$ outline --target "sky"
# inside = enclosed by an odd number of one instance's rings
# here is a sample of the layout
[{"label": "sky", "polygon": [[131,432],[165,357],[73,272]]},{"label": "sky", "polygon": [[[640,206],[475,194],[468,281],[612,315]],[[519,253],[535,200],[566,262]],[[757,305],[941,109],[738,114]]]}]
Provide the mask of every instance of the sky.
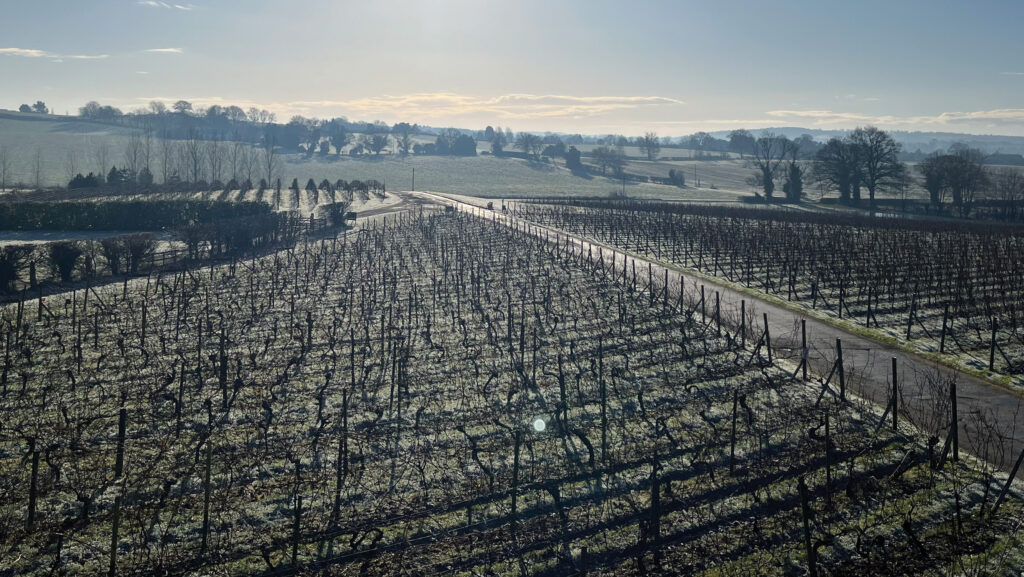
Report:
[{"label": "sky", "polygon": [[886,129],[1024,135],[1024,1],[862,0],[691,1],[575,0],[191,0],[0,0],[0,109],[44,100],[56,114],[72,113],[90,99],[131,111],[155,100],[267,108],[281,121],[295,115],[482,129],[486,124],[521,131],[678,136],[700,131],[791,126],[840,130],[870,124]]}]

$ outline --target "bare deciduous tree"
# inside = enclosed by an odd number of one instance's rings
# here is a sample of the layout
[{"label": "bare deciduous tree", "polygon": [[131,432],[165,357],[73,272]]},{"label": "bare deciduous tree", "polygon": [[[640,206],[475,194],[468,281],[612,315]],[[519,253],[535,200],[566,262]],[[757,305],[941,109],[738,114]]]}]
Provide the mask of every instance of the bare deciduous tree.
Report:
[{"label": "bare deciduous tree", "polygon": [[246,153],[246,145],[240,139],[236,133],[233,143],[228,154],[228,161],[230,165],[230,171],[231,179],[238,181],[242,172],[242,167]]},{"label": "bare deciduous tree", "polygon": [[745,155],[751,152],[755,144],[755,140],[749,131],[742,129],[732,131],[729,135],[729,148],[732,152],[740,154],[741,159],[745,158]]},{"label": "bare deciduous tree", "polygon": [[1024,197],[1024,174],[1019,170],[1009,167],[1004,167],[994,174],[996,192],[999,200],[1003,203],[1003,211],[1004,217],[1013,219],[1017,217],[1020,211],[1020,204]]},{"label": "bare deciduous tree", "polygon": [[947,189],[944,181],[943,156],[937,153],[933,153],[917,165],[917,169],[922,174],[921,184],[929,194],[930,203],[938,209],[944,202]]},{"label": "bare deciduous tree", "polygon": [[74,149],[68,149],[65,158],[65,171],[66,181],[69,182],[78,174],[78,166],[76,153]]},{"label": "bare deciduous tree", "polygon": [[873,204],[878,189],[888,183],[899,182],[905,171],[905,167],[897,158],[901,146],[887,133],[873,126],[868,126],[863,128],[857,128],[850,136],[850,142],[859,150],[864,184],[868,189],[870,200]]},{"label": "bare deciduous tree", "polygon": [[274,177],[280,170],[280,163],[279,154],[276,137],[271,131],[266,131],[263,141],[261,162],[265,177],[268,184],[274,182]]},{"label": "bare deciduous tree", "polygon": [[973,208],[976,197],[979,192],[988,188],[993,184],[988,171],[985,170],[984,162],[985,156],[980,150],[963,147],[959,147],[947,154],[933,154],[917,166],[922,175],[922,184],[929,192],[930,199],[933,205],[940,209],[947,195],[952,196],[952,203],[962,217],[968,216]]},{"label": "bare deciduous tree", "polygon": [[708,149],[711,145],[714,139],[709,133],[701,131],[692,135],[689,140],[689,145],[696,153],[696,158],[701,158],[705,157]]},{"label": "bare deciduous tree", "polygon": [[4,146],[0,146],[0,191],[6,191],[7,187],[7,183],[12,174],[11,169],[13,163],[11,154],[8,148]]},{"label": "bare deciduous tree", "polygon": [[106,140],[100,140],[100,142],[93,147],[93,157],[96,168],[96,173],[101,176],[106,175],[110,167],[109,162],[110,149]]},{"label": "bare deciduous tree", "polygon": [[757,139],[749,162],[751,166],[757,170],[760,184],[767,201],[771,200],[775,187],[774,180],[785,157],[788,139],[783,136],[778,136],[768,131]]},{"label": "bare deciduous tree", "polygon": [[521,150],[526,156],[537,158],[540,154],[542,142],[539,136],[526,132],[521,132],[516,139],[515,146]]},{"label": "bare deciduous tree", "polygon": [[653,161],[660,153],[661,144],[656,132],[650,131],[640,138],[639,143],[639,147],[646,155],[649,161]]},{"label": "bare deciduous tree", "polygon": [[251,183],[254,179],[259,163],[259,157],[260,151],[255,148],[250,146],[245,146],[241,160],[241,173],[245,178],[245,180]]},{"label": "bare deciduous tree", "polygon": [[43,179],[43,175],[44,167],[42,149],[37,147],[33,157],[33,184],[35,189],[38,190],[42,188],[44,182]]},{"label": "bare deciduous tree", "polygon": [[143,157],[144,159],[143,150],[144,146],[142,137],[137,132],[133,131],[129,136],[125,143],[125,147],[123,151],[123,166],[128,170],[129,176],[133,181],[137,178],[139,171],[142,167]]},{"label": "bare deciduous tree", "polygon": [[152,172],[152,161],[154,142],[153,131],[151,127],[147,126],[144,131],[142,138],[142,166],[140,167]]},{"label": "bare deciduous tree", "polygon": [[364,135],[360,142],[362,143],[365,148],[372,152],[377,156],[388,146],[389,140],[389,136],[385,133],[380,133],[378,134]]},{"label": "bare deciduous tree", "polygon": [[211,182],[218,182],[222,181],[224,163],[225,149],[223,143],[217,140],[213,140],[205,142],[205,157],[207,165],[207,173]]},{"label": "bare deciduous tree", "polygon": [[205,156],[203,142],[200,138],[197,130],[191,128],[183,144],[183,149],[189,180],[192,184],[196,184],[202,180]]},{"label": "bare deciduous tree", "polygon": [[175,142],[165,134],[159,141],[160,147],[160,156],[161,182],[166,184],[174,173],[174,169],[176,164],[177,151]]},{"label": "bare deciduous tree", "polygon": [[625,163],[623,155],[615,149],[603,146],[594,149],[591,153],[593,160],[601,169],[601,174],[606,174],[606,169],[611,168],[616,175],[620,175],[624,169]]},{"label": "bare deciduous tree", "polygon": [[803,183],[804,169],[798,162],[798,158],[800,151],[800,146],[798,142],[786,140],[786,145],[785,156],[787,161],[785,168],[785,181],[783,188],[787,200],[791,202],[799,202],[803,193]]},{"label": "bare deciduous tree", "polygon": [[395,138],[400,154],[406,156],[409,154],[412,147],[412,135],[414,130],[413,126],[406,122],[399,123],[396,123],[392,128],[392,132],[395,136]]},{"label": "bare deciduous tree", "polygon": [[945,177],[947,185],[950,189],[954,204],[963,218],[969,216],[978,193],[991,185],[991,181],[984,165],[985,155],[980,150],[965,148],[950,155],[950,160],[946,165]]}]

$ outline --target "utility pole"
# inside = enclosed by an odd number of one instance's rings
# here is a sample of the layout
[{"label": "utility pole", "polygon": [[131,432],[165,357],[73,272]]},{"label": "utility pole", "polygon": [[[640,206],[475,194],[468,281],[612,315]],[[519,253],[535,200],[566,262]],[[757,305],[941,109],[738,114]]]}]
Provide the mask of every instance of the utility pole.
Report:
[{"label": "utility pole", "polygon": [[413,168],[412,171],[412,181],[411,190],[414,191],[415,191],[415,168]]}]

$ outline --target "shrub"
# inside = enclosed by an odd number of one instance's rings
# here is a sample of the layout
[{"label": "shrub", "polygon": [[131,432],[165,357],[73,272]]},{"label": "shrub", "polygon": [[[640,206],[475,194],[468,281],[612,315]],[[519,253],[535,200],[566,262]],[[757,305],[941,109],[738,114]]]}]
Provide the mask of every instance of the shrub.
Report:
[{"label": "shrub", "polygon": [[100,241],[101,249],[103,255],[108,264],[112,276],[116,276],[120,274],[121,270],[121,263],[123,256],[123,246],[119,237],[113,237],[109,238],[105,238]]},{"label": "shrub", "polygon": [[79,173],[73,178],[71,180],[68,185],[68,189],[71,190],[87,188],[95,188],[99,186],[99,180],[91,171],[86,177]]},{"label": "shrub", "polygon": [[58,275],[62,283],[71,282],[74,270],[83,252],[81,245],[77,242],[71,241],[64,241],[50,244],[49,253],[51,264]]},{"label": "shrub", "polygon": [[18,279],[25,259],[34,251],[32,245],[8,245],[10,246],[0,247],[0,290],[9,293],[16,291],[14,284]]},{"label": "shrub", "polygon": [[127,235],[121,238],[123,239],[124,251],[128,258],[128,263],[129,273],[133,275],[138,274],[140,266],[144,261],[152,256],[156,248],[156,239],[153,234],[145,233]]}]

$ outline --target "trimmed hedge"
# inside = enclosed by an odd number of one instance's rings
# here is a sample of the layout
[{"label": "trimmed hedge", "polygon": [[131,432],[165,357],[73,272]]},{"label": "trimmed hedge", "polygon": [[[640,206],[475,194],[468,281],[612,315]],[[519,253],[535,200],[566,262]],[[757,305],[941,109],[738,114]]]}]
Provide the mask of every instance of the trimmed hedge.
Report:
[{"label": "trimmed hedge", "polygon": [[128,201],[72,202],[17,202],[0,204],[0,230],[83,230],[135,231],[171,229],[249,217],[270,217],[273,212],[269,205],[255,202],[191,201],[155,201],[133,200]]}]

